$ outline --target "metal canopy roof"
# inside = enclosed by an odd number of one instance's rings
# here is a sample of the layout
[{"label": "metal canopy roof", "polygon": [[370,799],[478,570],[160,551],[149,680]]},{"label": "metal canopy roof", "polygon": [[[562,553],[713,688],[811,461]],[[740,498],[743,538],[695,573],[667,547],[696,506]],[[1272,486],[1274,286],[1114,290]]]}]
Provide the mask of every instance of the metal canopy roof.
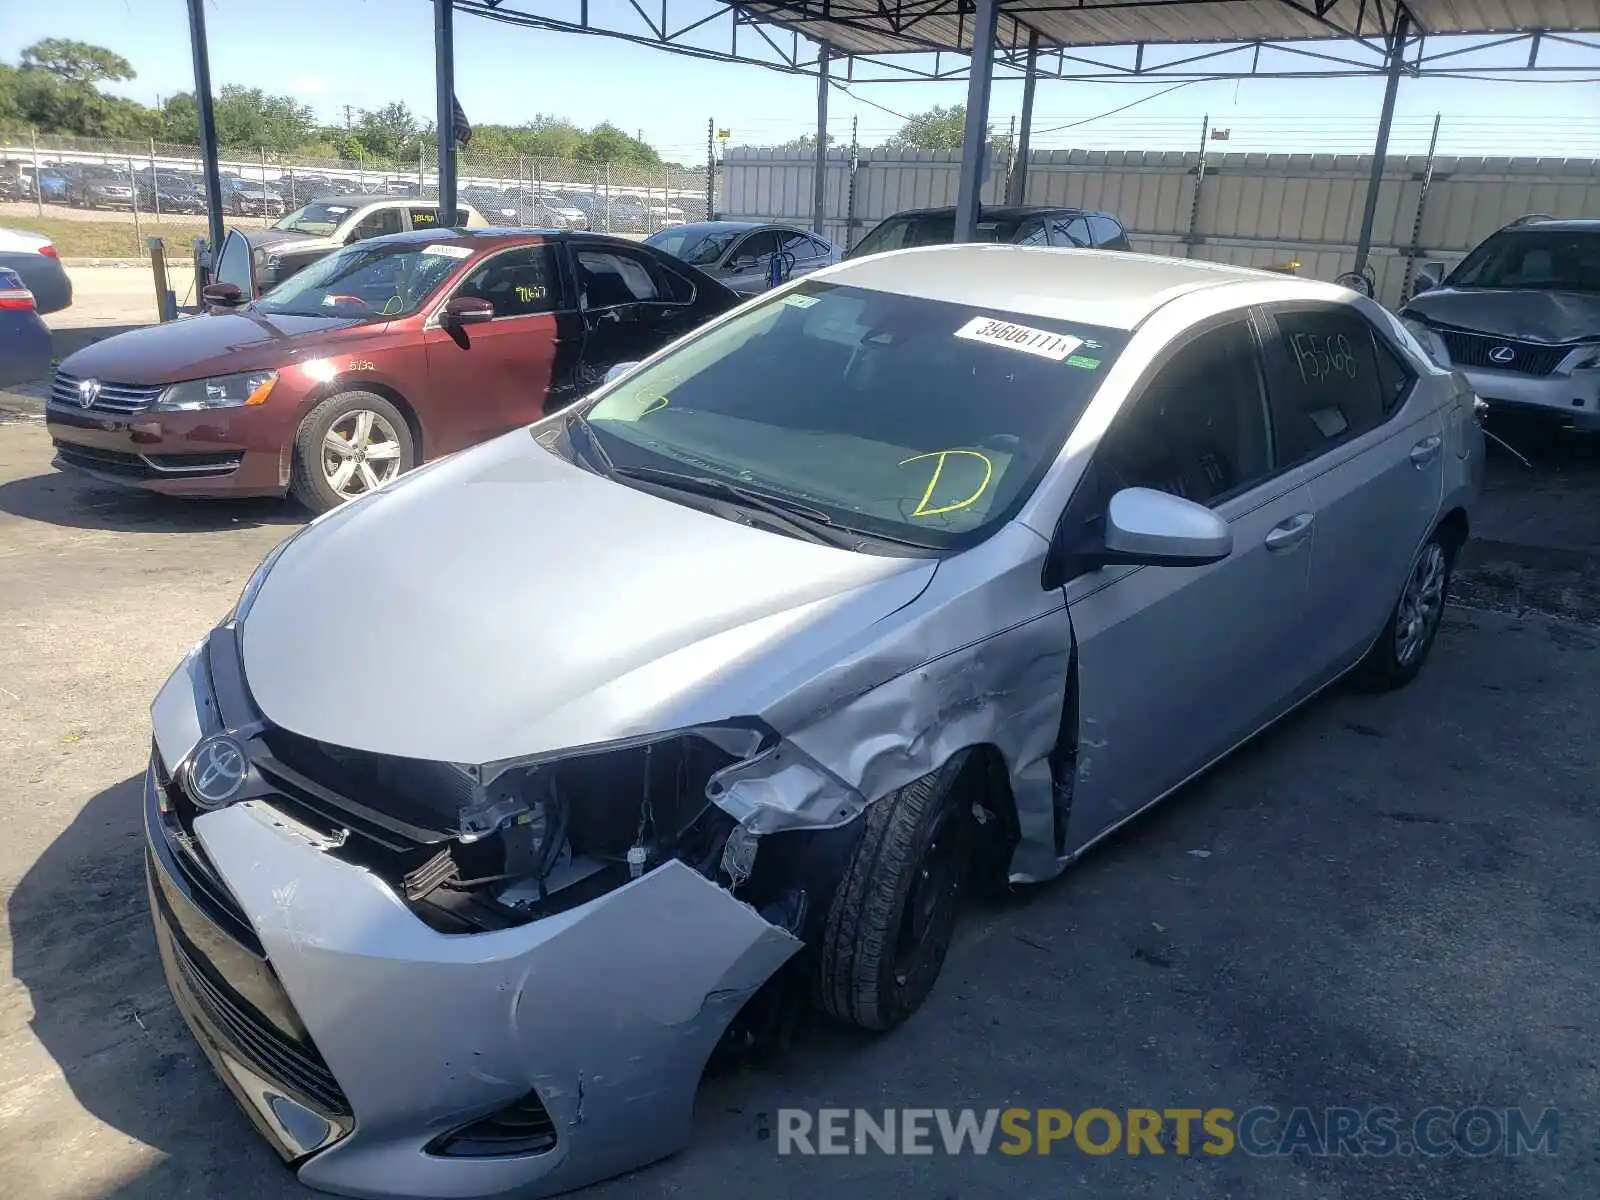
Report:
[{"label": "metal canopy roof", "polygon": [[[1030,31],[1038,33],[1041,48],[1347,40],[1382,40],[1395,28],[1399,0],[1000,0],[998,46],[1013,50],[1028,43]],[[849,55],[878,56],[891,54],[971,51],[973,0],[743,0],[736,7],[765,22],[788,29]],[[1577,33],[1600,31],[1600,4],[1594,0],[1406,0],[1413,30],[1422,35],[1484,35],[1533,32]]]}]

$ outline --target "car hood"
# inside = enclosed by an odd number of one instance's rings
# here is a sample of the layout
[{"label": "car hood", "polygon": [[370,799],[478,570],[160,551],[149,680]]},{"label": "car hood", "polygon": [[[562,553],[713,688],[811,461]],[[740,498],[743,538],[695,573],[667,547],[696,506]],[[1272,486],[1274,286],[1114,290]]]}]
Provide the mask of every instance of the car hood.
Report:
[{"label": "car hood", "polygon": [[248,687],[264,716],[281,727],[337,746],[436,761],[482,763],[751,714],[731,675],[771,682],[777,646],[786,645],[784,668],[830,659],[841,643],[915,599],[934,575],[932,560],[857,554],[749,527],[589,473],[538,445],[535,425],[427,467],[307,528],[277,559],[242,622],[242,650]]},{"label": "car hood", "polygon": [[[268,316],[249,309],[245,312],[196,316],[134,330],[97,342],[66,357],[60,369],[77,377],[93,377],[128,384],[158,384],[283,365],[324,352],[328,337],[361,322],[313,317]],[[377,322],[380,329],[389,323]],[[348,340],[340,339],[342,349]]]},{"label": "car hood", "polygon": [[1405,306],[1404,315],[1418,316],[1432,323],[1492,335],[1550,343],[1564,343],[1600,337],[1600,294],[1523,289],[1460,289],[1443,287],[1417,295]]}]

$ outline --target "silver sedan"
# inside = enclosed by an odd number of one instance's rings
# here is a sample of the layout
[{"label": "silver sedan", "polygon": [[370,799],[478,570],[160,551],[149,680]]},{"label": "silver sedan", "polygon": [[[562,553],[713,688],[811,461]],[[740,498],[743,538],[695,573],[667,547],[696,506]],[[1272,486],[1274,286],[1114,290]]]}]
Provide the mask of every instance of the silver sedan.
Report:
[{"label": "silver sedan", "polygon": [[1428,658],[1480,484],[1483,448],[1471,394],[1373,302],[1325,283],[1120,252],[953,245],[862,258],[793,283],[686,336],[563,413],[416,471],[310,524],[269,556],[229,614],[158,694],[145,795],[151,902],[167,979],[196,1037],[248,1115],[309,1186],[358,1196],[550,1195],[646,1163],[683,1145],[706,1057],[746,1007],[806,996],[838,1020],[881,1031],[913,1015],[934,987],[967,889],[1024,885],[1059,874],[1098,840],[1344,675],[1381,689],[1407,684]]},{"label": "silver sedan", "polygon": [[646,238],[646,243],[701,269],[745,297],[757,295],[777,285],[840,262],[842,251],[821,236],[787,226],[750,222],[718,220],[675,225]]}]

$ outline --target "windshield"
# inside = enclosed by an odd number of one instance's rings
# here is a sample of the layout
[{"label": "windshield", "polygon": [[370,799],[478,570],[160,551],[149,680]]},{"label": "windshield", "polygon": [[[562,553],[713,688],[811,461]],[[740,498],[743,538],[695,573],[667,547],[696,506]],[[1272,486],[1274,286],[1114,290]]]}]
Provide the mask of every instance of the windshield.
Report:
[{"label": "windshield", "polygon": [[362,242],[315,262],[264,295],[254,307],[266,314],[337,317],[402,316],[415,312],[471,252],[468,248],[449,244],[423,244],[408,242]]},{"label": "windshield", "polygon": [[680,227],[660,232],[646,239],[646,243],[692,265],[705,266],[717,263],[734,239],[740,235],[740,230],[725,231],[697,232]]},{"label": "windshield", "polygon": [[[948,213],[888,218],[865,236],[850,253],[849,257],[856,257],[910,247],[951,243],[954,239],[954,215]],[[975,242],[1007,242],[1018,226],[1018,221],[981,218],[977,221]]]},{"label": "windshield", "polygon": [[276,229],[303,233],[316,236],[329,236],[352,210],[352,206],[315,202],[303,206],[283,216],[273,225]]},{"label": "windshield", "polygon": [[1547,229],[1533,228],[1503,231],[1488,238],[1463,261],[1447,280],[1449,285],[1460,287],[1529,290],[1551,290],[1600,293],[1600,231]]},{"label": "windshield", "polygon": [[616,468],[649,467],[706,476],[803,503],[845,528],[938,549],[960,548],[983,539],[1018,509],[1055,457],[1128,335],[1119,331],[815,282],[743,311],[602,395],[583,415]]}]

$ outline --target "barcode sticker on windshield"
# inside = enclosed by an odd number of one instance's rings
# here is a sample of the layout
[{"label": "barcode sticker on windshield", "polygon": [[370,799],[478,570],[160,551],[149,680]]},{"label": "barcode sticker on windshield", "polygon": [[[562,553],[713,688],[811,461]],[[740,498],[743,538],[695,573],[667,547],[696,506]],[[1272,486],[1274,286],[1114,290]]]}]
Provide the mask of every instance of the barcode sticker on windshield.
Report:
[{"label": "barcode sticker on windshield", "polygon": [[785,296],[784,303],[789,306],[804,309],[813,306],[819,302],[819,298],[796,293]]},{"label": "barcode sticker on windshield", "polygon": [[458,259],[469,257],[472,252],[470,247],[451,245],[435,244],[426,246],[421,250],[421,254],[441,256]]},{"label": "barcode sticker on windshield", "polygon": [[977,317],[955,332],[956,337],[1005,347],[1057,361],[1063,361],[1083,344],[1083,339],[989,318]]},{"label": "barcode sticker on windshield", "polygon": [[349,207],[331,206],[325,206],[325,211],[331,214],[341,215],[351,211]]}]

